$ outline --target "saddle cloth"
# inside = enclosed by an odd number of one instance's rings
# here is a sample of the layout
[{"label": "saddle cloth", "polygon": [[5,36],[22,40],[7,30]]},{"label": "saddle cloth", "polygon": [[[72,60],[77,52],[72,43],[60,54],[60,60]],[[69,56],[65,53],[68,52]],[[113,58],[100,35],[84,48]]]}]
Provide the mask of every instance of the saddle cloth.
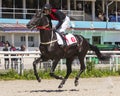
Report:
[{"label": "saddle cloth", "polygon": [[[77,43],[77,41],[74,35],[69,33],[70,34],[66,34],[64,38],[65,38],[66,41],[68,46],[73,44],[76,43]],[[59,35],[56,31],[57,41],[59,45],[63,45],[63,40],[61,36],[60,37],[60,33]]]}]

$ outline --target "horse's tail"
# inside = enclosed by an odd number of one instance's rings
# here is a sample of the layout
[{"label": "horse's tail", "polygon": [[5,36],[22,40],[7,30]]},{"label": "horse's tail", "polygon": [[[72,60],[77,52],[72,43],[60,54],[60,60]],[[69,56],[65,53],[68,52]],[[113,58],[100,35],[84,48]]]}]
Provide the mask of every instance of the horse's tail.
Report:
[{"label": "horse's tail", "polygon": [[97,56],[99,60],[109,60],[110,58],[109,54],[108,56],[107,54],[106,56],[101,53],[97,46],[96,46],[89,44],[90,49],[95,52],[95,53]]}]

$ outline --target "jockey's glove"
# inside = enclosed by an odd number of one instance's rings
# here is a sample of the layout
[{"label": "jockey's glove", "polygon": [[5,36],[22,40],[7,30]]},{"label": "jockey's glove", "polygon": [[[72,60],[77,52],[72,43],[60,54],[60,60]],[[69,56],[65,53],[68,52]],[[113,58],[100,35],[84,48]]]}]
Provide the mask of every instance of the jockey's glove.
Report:
[{"label": "jockey's glove", "polygon": [[57,31],[56,27],[54,27],[51,29],[55,32],[57,32]]}]

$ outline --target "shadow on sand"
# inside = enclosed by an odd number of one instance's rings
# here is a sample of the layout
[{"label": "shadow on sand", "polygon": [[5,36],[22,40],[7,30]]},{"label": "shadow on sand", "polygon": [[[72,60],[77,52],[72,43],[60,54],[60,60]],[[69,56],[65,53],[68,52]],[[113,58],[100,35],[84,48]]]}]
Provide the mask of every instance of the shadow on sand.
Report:
[{"label": "shadow on sand", "polygon": [[30,93],[39,92],[44,92],[48,93],[53,92],[58,92],[59,94],[59,92],[72,91],[80,91],[76,89],[65,90],[59,89],[57,90],[31,90]]}]

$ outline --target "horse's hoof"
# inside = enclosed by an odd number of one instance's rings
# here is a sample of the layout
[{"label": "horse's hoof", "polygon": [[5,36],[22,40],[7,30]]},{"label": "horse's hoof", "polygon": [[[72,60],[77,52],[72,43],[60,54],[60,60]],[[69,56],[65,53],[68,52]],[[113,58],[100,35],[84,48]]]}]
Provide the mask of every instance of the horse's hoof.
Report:
[{"label": "horse's hoof", "polygon": [[75,86],[78,86],[79,84],[79,82],[77,81],[75,81]]},{"label": "horse's hoof", "polygon": [[62,88],[63,86],[64,85],[59,85],[58,88]]},{"label": "horse's hoof", "polygon": [[38,82],[41,82],[41,79],[39,77]]}]

